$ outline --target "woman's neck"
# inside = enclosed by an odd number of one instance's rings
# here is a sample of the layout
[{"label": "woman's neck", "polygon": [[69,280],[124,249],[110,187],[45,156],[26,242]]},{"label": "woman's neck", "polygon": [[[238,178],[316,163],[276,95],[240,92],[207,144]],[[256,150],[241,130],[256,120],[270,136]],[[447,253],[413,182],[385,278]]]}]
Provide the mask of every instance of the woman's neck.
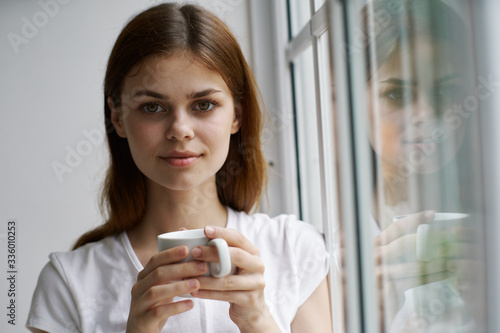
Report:
[{"label": "woman's neck", "polygon": [[163,187],[150,181],[147,184],[147,197],[146,210],[144,216],[139,224],[127,232],[128,236],[133,247],[140,259],[142,250],[148,253],[157,252],[157,235],[164,233],[178,230],[181,228],[194,229],[203,228],[208,225],[213,225],[226,227],[227,221],[227,209],[220,201],[217,194],[215,180],[212,182],[208,182],[195,189],[182,191],[174,191]]},{"label": "woman's neck", "polygon": [[441,189],[442,175],[437,173],[429,174],[417,174],[413,173],[401,175],[395,168],[389,165],[384,165],[382,179],[377,179],[377,187],[375,195],[375,215],[379,224],[383,229],[392,223],[392,218],[395,216],[414,213],[425,210],[432,209],[437,209],[442,206],[442,200],[443,194]]},{"label": "woman's neck", "polygon": [[411,213],[415,208],[415,202],[412,200],[410,191],[410,183],[415,175],[400,175],[394,167],[388,163],[384,163],[382,169],[381,177],[377,181],[377,185],[375,189],[375,215],[379,225],[382,230],[391,224],[394,217],[400,215]]}]

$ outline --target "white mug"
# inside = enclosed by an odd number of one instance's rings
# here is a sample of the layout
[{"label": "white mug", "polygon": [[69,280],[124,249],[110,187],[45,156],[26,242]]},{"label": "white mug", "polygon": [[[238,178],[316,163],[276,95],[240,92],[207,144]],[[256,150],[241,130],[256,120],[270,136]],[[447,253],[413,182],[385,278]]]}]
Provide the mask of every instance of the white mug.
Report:
[{"label": "white mug", "polygon": [[220,238],[210,239],[207,238],[204,233],[204,229],[195,229],[191,230],[185,230],[165,233],[158,236],[158,250],[161,251],[183,245],[189,248],[189,256],[180,262],[186,262],[193,261],[194,259],[191,254],[193,248],[197,246],[215,246],[217,250],[219,258],[219,263],[215,262],[209,263],[209,271],[203,275],[217,277],[225,276],[230,274],[232,268],[228,246],[226,241]]},{"label": "white mug", "polygon": [[[448,314],[450,309],[457,309],[463,302],[453,285],[454,278],[450,277],[441,281],[426,284],[407,290],[405,294],[413,303],[414,310],[419,314],[419,317],[426,318],[431,322],[441,320]],[[416,238],[416,256],[419,261],[427,262],[438,257],[437,247],[448,239],[442,233],[435,237],[431,235],[436,231],[449,229],[455,226],[470,226],[469,215],[461,213],[436,212],[432,222],[421,224],[417,227]],[[394,222],[409,215],[410,214],[393,217]]]},{"label": "white mug", "polygon": [[[469,223],[468,219],[469,215],[461,213],[436,212],[433,221],[429,223],[420,224],[417,228],[416,235],[416,256],[418,260],[426,262],[436,258],[437,252],[436,250],[438,245],[437,243],[446,241],[441,234],[438,239],[431,237],[431,230],[440,230],[449,229],[455,226],[465,226]],[[410,215],[409,214],[394,217],[393,222]]]}]

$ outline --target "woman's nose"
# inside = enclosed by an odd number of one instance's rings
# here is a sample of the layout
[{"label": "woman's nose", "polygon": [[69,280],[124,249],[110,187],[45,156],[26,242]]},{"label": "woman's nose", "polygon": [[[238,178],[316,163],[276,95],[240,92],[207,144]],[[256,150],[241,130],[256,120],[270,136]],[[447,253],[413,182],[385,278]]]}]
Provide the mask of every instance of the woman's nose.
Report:
[{"label": "woman's nose", "polygon": [[429,97],[420,95],[415,101],[412,112],[411,116],[411,120],[412,124],[417,126],[425,123],[430,122],[435,120],[435,103],[431,102]]},{"label": "woman's nose", "polygon": [[194,136],[194,131],[192,121],[187,113],[183,110],[177,110],[172,113],[165,135],[168,140],[175,140],[180,141],[192,139]]}]

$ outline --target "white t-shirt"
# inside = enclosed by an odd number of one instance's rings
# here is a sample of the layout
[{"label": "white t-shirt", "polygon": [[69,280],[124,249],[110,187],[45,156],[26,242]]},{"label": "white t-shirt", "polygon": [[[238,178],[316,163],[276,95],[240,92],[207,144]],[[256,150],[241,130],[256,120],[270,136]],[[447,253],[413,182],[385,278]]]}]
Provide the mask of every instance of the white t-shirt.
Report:
[{"label": "white t-shirt", "polygon": [[[50,261],[41,272],[33,297],[30,311],[26,325],[51,332],[125,332],[131,301],[131,289],[143,267],[132,248],[126,233],[122,233],[94,243],[90,243],[71,252],[50,254]],[[247,215],[243,212],[237,212],[228,208],[228,217],[227,228],[238,230],[250,240],[260,250],[261,258],[265,265],[265,295],[268,306],[282,332],[290,332],[290,326],[298,309],[309,297],[324,279],[328,272],[328,256],[322,234],[309,224],[297,220],[293,215],[282,215],[272,218],[264,214]],[[220,301],[198,299],[194,298],[195,306],[189,311],[169,318],[162,332],[240,332],[229,316],[229,303]]]}]

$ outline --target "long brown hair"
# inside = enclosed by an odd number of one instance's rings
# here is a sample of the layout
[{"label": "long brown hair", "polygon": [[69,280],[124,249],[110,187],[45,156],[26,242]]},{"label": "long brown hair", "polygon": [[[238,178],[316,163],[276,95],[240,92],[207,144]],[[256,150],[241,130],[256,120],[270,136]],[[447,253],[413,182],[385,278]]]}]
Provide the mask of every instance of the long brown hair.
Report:
[{"label": "long brown hair", "polygon": [[252,73],[235,38],[224,23],[211,13],[195,5],[181,5],[173,3],[165,3],[148,9],[134,17],[123,29],[114,46],[109,59],[104,84],[104,110],[110,156],[110,164],[103,187],[101,206],[108,214],[107,221],[101,226],[82,235],[74,245],[75,249],[87,243],[97,241],[105,237],[128,230],[140,222],[145,212],[146,202],[146,185],[144,176],[134,163],[126,140],[118,136],[111,122],[111,110],[106,101],[110,96],[115,106],[120,107],[126,104],[121,95],[123,81],[132,67],[146,57],[153,55],[169,55],[181,51],[187,51],[208,68],[220,73],[231,91],[235,100],[240,102],[242,107],[241,124],[240,130],[231,136],[228,157],[216,176],[217,193],[221,203],[238,211],[249,212],[258,204],[267,182],[267,172],[260,141],[263,118],[260,102],[260,96]]}]

